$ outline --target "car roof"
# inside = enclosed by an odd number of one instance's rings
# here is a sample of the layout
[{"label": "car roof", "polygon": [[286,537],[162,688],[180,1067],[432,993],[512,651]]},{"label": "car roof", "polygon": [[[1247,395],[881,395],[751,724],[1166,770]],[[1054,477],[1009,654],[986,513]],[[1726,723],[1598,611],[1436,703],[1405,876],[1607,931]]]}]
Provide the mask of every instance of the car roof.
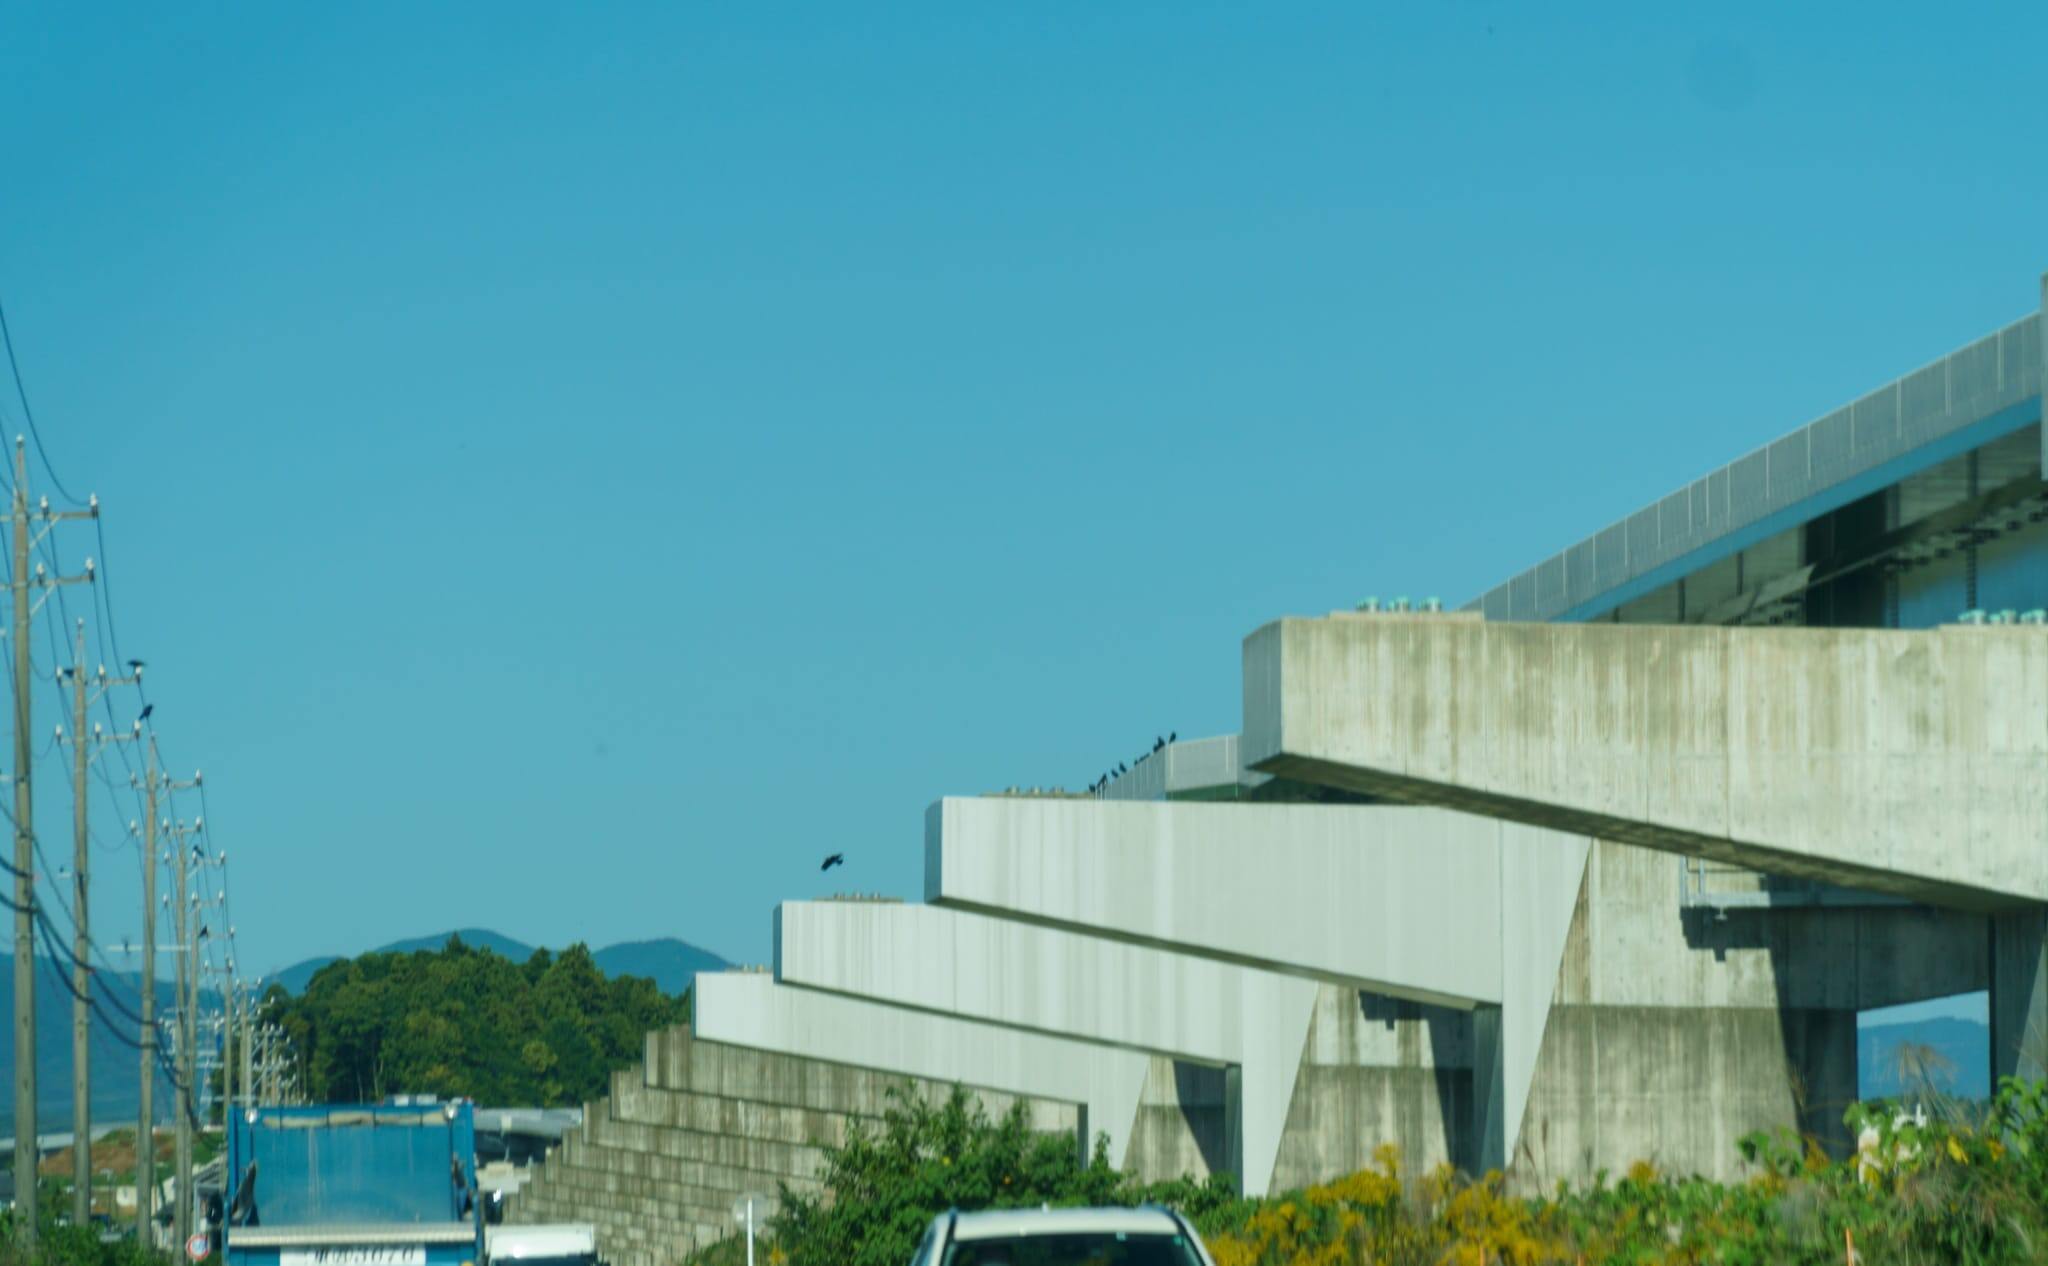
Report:
[{"label": "car roof", "polygon": [[1088,1208],[991,1210],[959,1214],[950,1236],[959,1242],[1044,1234],[1177,1234],[1183,1228],[1166,1210],[1151,1208]]}]

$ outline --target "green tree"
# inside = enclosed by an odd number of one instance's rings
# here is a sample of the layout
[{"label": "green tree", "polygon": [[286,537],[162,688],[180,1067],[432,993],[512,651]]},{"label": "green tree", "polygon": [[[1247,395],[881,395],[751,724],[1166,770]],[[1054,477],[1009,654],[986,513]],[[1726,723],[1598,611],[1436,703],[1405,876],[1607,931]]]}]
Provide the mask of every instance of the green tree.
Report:
[{"label": "green tree", "polygon": [[555,1106],[581,1103],[606,1093],[610,1073],[639,1059],[646,1031],[688,1022],[688,998],[666,996],[649,980],[630,976],[608,981],[581,943],[554,955],[542,950],[521,965],[452,937],[441,950],[369,954],[322,967],[297,999],[275,988],[264,998],[265,1015],[290,1033],[311,1098],[333,1102],[374,1101],[398,1092],[468,1097],[486,1103]]}]

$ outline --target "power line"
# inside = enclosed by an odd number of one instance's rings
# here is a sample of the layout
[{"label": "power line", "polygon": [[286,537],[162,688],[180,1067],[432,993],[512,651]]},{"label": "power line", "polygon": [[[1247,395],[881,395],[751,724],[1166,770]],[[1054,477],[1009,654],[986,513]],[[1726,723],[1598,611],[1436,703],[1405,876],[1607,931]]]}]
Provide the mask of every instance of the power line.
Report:
[{"label": "power line", "polygon": [[85,504],[66,489],[52,467],[42,441],[29,404],[4,311],[4,304],[0,304],[0,343],[4,343],[10,371],[27,425],[43,467],[53,486],[65,499],[75,505]]}]

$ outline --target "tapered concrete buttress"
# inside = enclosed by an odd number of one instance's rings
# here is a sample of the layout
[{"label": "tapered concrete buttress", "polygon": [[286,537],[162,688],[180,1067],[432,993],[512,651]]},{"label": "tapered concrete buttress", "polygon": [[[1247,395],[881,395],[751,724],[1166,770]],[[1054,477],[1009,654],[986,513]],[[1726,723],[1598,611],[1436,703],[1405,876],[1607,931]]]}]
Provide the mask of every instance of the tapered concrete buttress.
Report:
[{"label": "tapered concrete buttress", "polygon": [[830,901],[785,903],[776,910],[775,971],[779,982],[1199,1063],[1240,1069],[1237,1131],[1242,1162],[1234,1167],[1249,1194],[1264,1194],[1270,1181],[1303,1052],[1317,987],[1312,981],[1108,940],[928,906]]},{"label": "tapered concrete buttress", "polygon": [[1085,1153],[1095,1132],[1108,1136],[1111,1164],[1124,1167],[1150,1060],[1138,1052],[893,1006],[854,997],[787,987],[758,972],[699,973],[693,1001],[695,1033],[708,1040],[1072,1103],[1086,1107],[1080,1145]]},{"label": "tapered concrete buttress", "polygon": [[944,906],[1358,988],[1384,996],[1485,1011],[1478,1021],[1481,1115],[1475,1158],[1485,1167],[1501,1166],[1514,1149],[1590,844],[1587,838],[1436,809],[1383,806],[1082,801],[995,797],[944,799],[926,813],[926,898]]},{"label": "tapered concrete buttress", "polygon": [[2048,909],[2035,907],[1993,916],[1992,925],[1990,1010],[1993,1075],[2037,1080],[2048,1076]]},{"label": "tapered concrete buttress", "polygon": [[2048,627],[1954,626],[1931,631],[1584,624],[1499,624],[1471,618],[1339,615],[1276,621],[1244,643],[1244,760],[1264,772],[1800,876],[1962,908],[2001,909],[2048,900],[2048,851],[2038,846],[2048,807]]}]

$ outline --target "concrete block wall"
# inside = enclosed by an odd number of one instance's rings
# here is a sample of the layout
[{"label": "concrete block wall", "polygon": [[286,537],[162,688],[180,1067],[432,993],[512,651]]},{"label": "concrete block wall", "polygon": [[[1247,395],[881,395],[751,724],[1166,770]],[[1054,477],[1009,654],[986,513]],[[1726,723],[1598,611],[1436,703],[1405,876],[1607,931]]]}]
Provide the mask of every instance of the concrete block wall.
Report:
[{"label": "concrete block wall", "polygon": [[[601,1250],[615,1266],[666,1266],[733,1231],[730,1207],[741,1194],[817,1190],[827,1148],[843,1142],[853,1121],[878,1124],[894,1092],[936,1104],[951,1094],[951,1085],[697,1039],[684,1027],[648,1034],[642,1065],[613,1074],[611,1095],[586,1105],[582,1124],[549,1153],[526,1186],[512,1198],[508,1219],[515,1222],[581,1221],[597,1226]],[[1022,1102],[1033,1129],[1081,1137],[1085,1114],[1075,1105],[975,1090],[975,1097],[992,1116]]]}]

